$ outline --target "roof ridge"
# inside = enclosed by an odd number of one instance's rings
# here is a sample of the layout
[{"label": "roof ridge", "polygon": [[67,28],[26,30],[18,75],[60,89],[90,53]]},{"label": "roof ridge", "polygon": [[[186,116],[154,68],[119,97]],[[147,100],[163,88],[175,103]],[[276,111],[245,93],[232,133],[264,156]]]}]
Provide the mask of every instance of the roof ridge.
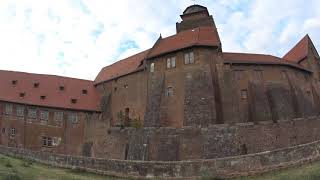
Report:
[{"label": "roof ridge", "polygon": [[5,72],[14,73],[25,74],[30,75],[45,76],[55,77],[59,78],[70,79],[84,81],[90,82],[94,82],[93,80],[83,79],[71,77],[58,75],[50,74],[34,73],[21,71],[5,70],[1,70],[0,68],[0,71]]}]

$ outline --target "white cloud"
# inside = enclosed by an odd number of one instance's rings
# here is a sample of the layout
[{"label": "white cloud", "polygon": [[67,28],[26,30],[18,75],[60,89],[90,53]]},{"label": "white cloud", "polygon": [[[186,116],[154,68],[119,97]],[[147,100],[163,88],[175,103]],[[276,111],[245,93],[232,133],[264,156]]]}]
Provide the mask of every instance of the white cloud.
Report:
[{"label": "white cloud", "polygon": [[[1,0],[0,5],[0,47],[1,69],[53,74],[89,79],[94,79],[101,68],[115,61],[151,47],[161,32],[164,37],[175,33],[175,22],[180,21],[179,16],[186,7],[194,2],[190,1],[171,0],[165,1],[143,0],[131,1],[127,0],[115,1],[87,0],[59,0],[55,1],[45,0]],[[281,1],[271,0],[267,1],[259,0],[254,1],[246,0],[225,0],[221,1],[201,0],[195,2],[207,6],[215,19],[225,51],[237,51],[274,54],[281,56],[293,46],[301,38],[308,32],[319,50],[320,42],[319,24],[320,20],[319,1],[313,0],[307,3],[301,0],[285,0]]]}]

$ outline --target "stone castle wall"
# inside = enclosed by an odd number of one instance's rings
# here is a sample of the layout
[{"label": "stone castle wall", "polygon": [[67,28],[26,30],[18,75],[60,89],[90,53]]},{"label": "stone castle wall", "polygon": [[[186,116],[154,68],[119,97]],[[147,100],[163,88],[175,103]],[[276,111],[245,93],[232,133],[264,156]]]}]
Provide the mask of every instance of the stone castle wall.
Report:
[{"label": "stone castle wall", "polygon": [[[286,148],[315,141],[320,140],[320,117],[311,117],[309,118],[303,118],[288,120],[282,120],[275,123],[271,121],[264,121],[257,123],[245,123],[233,125],[215,125],[205,128],[185,127],[181,129],[171,128],[144,128],[140,129],[128,128],[123,129],[119,128],[112,128],[108,131],[108,135],[100,140],[103,141],[105,152],[101,152],[102,156],[95,156],[98,157],[112,159],[153,161],[173,161],[199,159],[206,159],[219,158],[270,151],[282,148]],[[97,147],[93,152],[97,150],[102,151],[102,147]]]},{"label": "stone castle wall", "polygon": [[317,160],[319,161],[320,141],[297,146],[254,154],[224,158],[204,160],[178,161],[169,162],[157,161],[128,161],[122,160],[100,159],[93,158],[72,156],[53,154],[46,152],[33,151],[24,149],[12,148],[4,146],[0,146],[0,153],[3,154],[35,161],[54,166],[68,168],[76,168],[107,175],[144,179],[155,177],[159,179],[198,179],[202,177],[218,177],[225,178],[251,175],[265,172],[299,165]]}]

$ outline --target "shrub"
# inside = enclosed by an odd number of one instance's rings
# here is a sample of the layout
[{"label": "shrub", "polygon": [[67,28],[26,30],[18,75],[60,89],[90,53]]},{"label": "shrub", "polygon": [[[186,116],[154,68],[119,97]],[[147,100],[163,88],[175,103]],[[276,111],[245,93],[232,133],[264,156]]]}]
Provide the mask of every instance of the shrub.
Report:
[{"label": "shrub", "polygon": [[21,177],[15,174],[9,174],[7,175],[4,177],[3,176],[3,180],[20,180],[23,178],[19,178]]},{"label": "shrub", "polygon": [[5,164],[6,167],[11,168],[13,167],[10,161],[8,160]]}]

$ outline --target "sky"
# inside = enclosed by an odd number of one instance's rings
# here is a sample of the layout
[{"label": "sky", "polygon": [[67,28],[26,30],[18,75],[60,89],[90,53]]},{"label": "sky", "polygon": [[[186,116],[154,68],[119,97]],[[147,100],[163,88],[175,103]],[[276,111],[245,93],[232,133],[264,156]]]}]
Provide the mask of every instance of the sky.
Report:
[{"label": "sky", "polygon": [[223,52],[245,52],[271,54],[281,57],[287,52],[301,39],[308,33],[319,52],[320,50],[320,0],[314,0],[193,0],[119,0],[115,1],[97,0],[0,0],[0,69],[36,73],[58,75],[93,80],[102,68],[124,58],[151,47],[159,37],[160,33],[165,37],[175,34],[175,23],[181,21],[180,16],[186,7],[195,3],[206,6],[214,18],[222,42]]}]

